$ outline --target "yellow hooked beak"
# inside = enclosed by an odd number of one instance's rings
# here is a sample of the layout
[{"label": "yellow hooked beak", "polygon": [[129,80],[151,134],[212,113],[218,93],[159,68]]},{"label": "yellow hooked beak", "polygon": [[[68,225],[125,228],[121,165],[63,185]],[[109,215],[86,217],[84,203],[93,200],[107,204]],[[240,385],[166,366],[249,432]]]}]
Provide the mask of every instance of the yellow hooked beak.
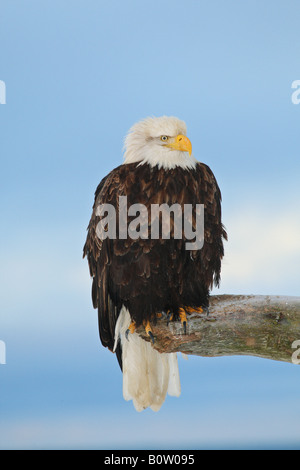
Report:
[{"label": "yellow hooked beak", "polygon": [[190,141],[186,136],[180,134],[176,136],[173,141],[166,145],[168,147],[174,150],[189,152],[189,155],[191,155],[192,151],[192,145]]}]

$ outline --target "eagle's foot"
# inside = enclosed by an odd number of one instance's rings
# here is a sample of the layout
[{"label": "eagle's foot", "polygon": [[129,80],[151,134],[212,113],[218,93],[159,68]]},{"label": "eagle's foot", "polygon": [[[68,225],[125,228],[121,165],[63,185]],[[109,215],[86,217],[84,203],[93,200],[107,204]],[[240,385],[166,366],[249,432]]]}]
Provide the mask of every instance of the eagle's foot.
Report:
[{"label": "eagle's foot", "polygon": [[167,325],[168,327],[170,320],[171,322],[173,318],[173,314],[169,309],[166,314],[165,312],[165,314],[167,321]]},{"label": "eagle's foot", "polygon": [[204,311],[202,307],[186,307],[182,308],[179,308],[178,315],[184,330],[184,334],[187,334],[187,313],[190,314],[195,312],[198,313],[203,313],[203,311]]},{"label": "eagle's foot", "polygon": [[204,311],[202,307],[185,307],[186,312],[189,313],[195,313],[193,312],[199,313],[203,313],[203,311]]},{"label": "eagle's foot", "polygon": [[201,307],[187,307],[185,308],[188,314],[189,313],[205,313],[208,318],[209,314],[209,308],[208,306],[205,306]]},{"label": "eagle's foot", "polygon": [[187,332],[187,318],[185,309],[181,308],[180,307],[178,312],[180,320],[184,330],[184,334],[188,333]]},{"label": "eagle's foot", "polygon": [[150,337],[152,344],[154,344],[154,336],[152,332],[151,326],[149,320],[146,322],[144,322],[144,326],[146,334]]},{"label": "eagle's foot", "polygon": [[133,321],[132,321],[129,326],[125,333],[125,336],[128,341],[128,336],[130,332],[131,334],[134,333],[134,332],[136,328],[135,322]]}]

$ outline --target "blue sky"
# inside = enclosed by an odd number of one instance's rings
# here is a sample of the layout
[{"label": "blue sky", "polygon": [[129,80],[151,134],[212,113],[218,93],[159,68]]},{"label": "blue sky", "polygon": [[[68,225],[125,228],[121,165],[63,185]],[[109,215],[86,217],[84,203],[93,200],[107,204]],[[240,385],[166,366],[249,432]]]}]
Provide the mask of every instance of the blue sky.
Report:
[{"label": "blue sky", "polygon": [[168,398],[158,415],[148,410],[139,415],[121,396],[122,378],[115,357],[101,347],[98,338],[96,313],[91,306],[89,276],[86,261],[81,259],[95,189],[101,178],[122,162],[123,137],[134,122],[150,115],[174,115],[186,121],[195,156],[213,169],[222,190],[224,222],[229,233],[220,293],[233,293],[299,295],[300,232],[299,141],[300,106],[292,103],[292,82],[300,79],[300,6],[298,1],[212,0],[108,1],[2,0],[0,10],[0,79],[6,83],[6,105],[0,105],[1,211],[3,225],[0,235],[1,264],[0,339],[6,343],[7,363],[0,366],[0,448],[194,448],[270,446],[300,447],[299,369],[295,366],[256,358],[191,358],[179,361],[183,394],[179,399]]}]

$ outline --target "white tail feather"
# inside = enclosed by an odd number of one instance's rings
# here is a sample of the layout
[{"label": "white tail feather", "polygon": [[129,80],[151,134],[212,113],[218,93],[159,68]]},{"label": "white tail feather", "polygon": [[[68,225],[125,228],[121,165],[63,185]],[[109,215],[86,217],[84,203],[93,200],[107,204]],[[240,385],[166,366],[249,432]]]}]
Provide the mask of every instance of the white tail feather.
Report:
[{"label": "white tail feather", "polygon": [[132,400],[137,411],[141,411],[149,406],[153,411],[158,411],[162,405],[165,399],[167,394],[174,396],[179,396],[181,391],[177,358],[177,353],[160,353],[153,348],[150,343],[140,338],[138,334],[129,332],[128,339],[124,336],[131,321],[130,315],[127,309],[123,307],[120,313],[115,330],[115,338],[114,351],[119,340],[121,340],[122,348],[123,376],[123,395],[125,400]]}]

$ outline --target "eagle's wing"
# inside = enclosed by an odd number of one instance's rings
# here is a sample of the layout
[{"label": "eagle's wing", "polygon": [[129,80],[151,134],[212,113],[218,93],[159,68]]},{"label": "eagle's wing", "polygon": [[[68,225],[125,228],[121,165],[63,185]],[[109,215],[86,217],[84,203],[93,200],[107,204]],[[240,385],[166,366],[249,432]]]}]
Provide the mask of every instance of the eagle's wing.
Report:
[{"label": "eagle's wing", "polygon": [[[97,234],[97,226],[100,220],[100,216],[97,210],[100,204],[111,204],[116,208],[117,193],[119,185],[119,166],[103,178],[96,189],[92,215],[89,224],[87,237],[83,252],[83,257],[87,256],[91,277],[93,278],[92,285],[92,299],[94,308],[98,308],[98,321],[100,338],[103,345],[112,351],[114,344],[114,335],[116,322],[119,314],[120,308],[110,298],[108,285],[109,281],[109,267],[111,260],[111,240],[107,239],[101,240]],[[116,348],[117,358],[122,369],[122,364],[120,344]]]},{"label": "eagle's wing", "polygon": [[196,260],[201,261],[200,265],[202,272],[206,273],[206,286],[212,289],[213,285],[219,286],[220,281],[221,263],[224,253],[223,239],[227,240],[227,234],[225,228],[222,223],[221,204],[221,193],[215,177],[211,169],[206,165],[202,163],[198,163],[197,168],[197,172],[198,176],[196,180],[199,187],[193,189],[198,195],[198,201],[204,204],[204,244],[202,249],[192,253]]}]

